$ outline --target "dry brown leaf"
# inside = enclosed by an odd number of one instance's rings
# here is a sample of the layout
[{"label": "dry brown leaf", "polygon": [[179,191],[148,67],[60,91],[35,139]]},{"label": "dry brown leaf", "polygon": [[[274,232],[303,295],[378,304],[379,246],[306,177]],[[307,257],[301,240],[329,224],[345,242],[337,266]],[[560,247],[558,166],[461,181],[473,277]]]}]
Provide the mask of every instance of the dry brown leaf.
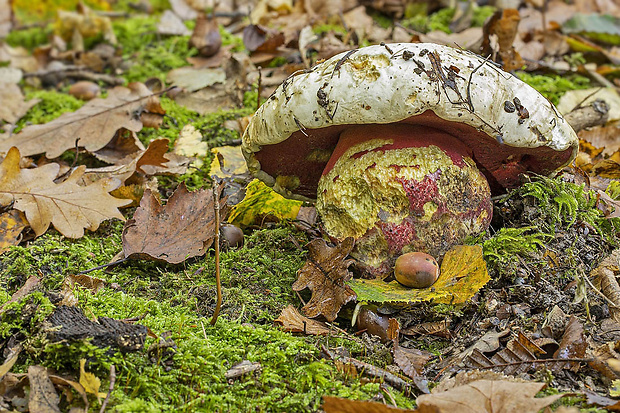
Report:
[{"label": "dry brown leaf", "polygon": [[165,10],[161,17],[159,22],[157,26],[157,32],[160,34],[166,35],[185,36],[190,34],[191,32],[185,25],[179,16],[171,10]]},{"label": "dry brown leaf", "polygon": [[210,57],[216,54],[219,50],[222,44],[222,38],[219,29],[217,20],[211,16],[207,17],[205,13],[201,13],[196,20],[196,24],[189,41],[189,46],[197,49],[201,57]]},{"label": "dry brown leaf", "polygon": [[0,166],[0,205],[7,206],[12,204],[14,208],[24,212],[29,223],[37,236],[43,234],[51,224],[66,237],[77,238],[83,236],[85,227],[94,232],[102,221],[113,218],[125,220],[117,208],[130,203],[126,200],[121,200],[113,197],[108,193],[119,186],[120,181],[113,179],[103,179],[84,187],[77,185],[85,171],[84,165],[76,168],[66,180],[58,184],[54,182],[60,168],[58,164],[53,163],[32,169],[20,169],[20,156],[19,149],[11,148]]},{"label": "dry brown leaf", "polygon": [[588,405],[593,405],[599,407],[608,411],[612,411],[616,412],[620,411],[620,400],[607,397],[600,395],[590,391],[585,392],[586,397],[586,401]]},{"label": "dry brown leaf", "polygon": [[19,301],[19,300],[37,289],[41,280],[37,276],[31,275],[26,281],[19,289],[19,290],[15,292],[9,300],[0,307],[0,315],[6,306],[12,303]]},{"label": "dry brown leaf", "polygon": [[0,38],[4,38],[10,33],[12,26],[12,8],[10,4],[9,0],[0,0]]},{"label": "dry brown leaf", "polygon": [[83,179],[84,184],[94,182],[104,178],[116,178],[123,182],[127,181],[131,177],[137,172],[143,172],[148,175],[143,169],[146,166],[160,167],[164,168],[166,163],[169,162],[165,155],[168,149],[168,139],[160,138],[151,142],[146,150],[133,153],[118,161],[117,165],[99,168],[86,169]]},{"label": "dry brown leaf", "polygon": [[272,30],[256,25],[247,25],[243,31],[243,41],[247,50],[251,52],[258,52],[275,53],[278,47],[284,44],[285,38],[283,33],[276,30]]},{"label": "dry brown leaf", "polygon": [[[554,354],[553,357],[557,359],[577,359],[584,358],[588,347],[583,326],[577,317],[571,315],[558,349]],[[569,368],[575,372],[579,370],[579,362],[568,362],[564,368]]]},{"label": "dry brown leaf", "polygon": [[284,308],[278,318],[273,321],[282,326],[284,331],[302,333],[309,335],[326,335],[330,333],[330,329],[323,323],[315,320],[310,319],[301,315],[293,305],[290,305]]},{"label": "dry brown leaf", "polygon": [[92,100],[76,111],[66,113],[54,120],[45,124],[28,126],[19,133],[7,139],[0,141],[0,152],[7,152],[11,147],[16,146],[24,157],[44,152],[49,159],[60,156],[64,151],[75,147],[75,142],[79,137],[79,146],[84,147],[87,151],[92,152],[102,149],[111,141],[117,131],[122,128],[136,132],[142,130],[143,124],[138,115],[148,107],[152,110],[159,111],[157,104],[153,103],[154,96],[143,83],[132,83],[125,87],[117,87],[109,91],[108,97],[104,99],[98,98]]},{"label": "dry brown leaf", "polygon": [[521,57],[516,51],[513,45],[516,36],[520,18],[519,11],[515,9],[504,9],[496,12],[492,17],[488,19],[484,26],[483,31],[482,55],[488,55],[492,53],[490,38],[491,35],[496,35],[499,48],[499,56],[506,71],[510,71],[521,68],[524,63]]},{"label": "dry brown leaf", "polygon": [[620,272],[620,249],[616,249],[608,256],[589,274],[595,286],[615,305],[609,308],[610,313],[615,322],[620,322],[620,286],[615,276]]},{"label": "dry brown leaf", "polygon": [[124,129],[120,129],[109,143],[101,149],[93,153],[94,156],[103,161],[110,164],[126,163],[123,161],[126,157],[141,151],[145,151],[145,148],[135,132]]},{"label": "dry brown leaf", "polygon": [[39,99],[33,99],[26,101],[22,92],[17,84],[0,82],[0,102],[3,102],[0,106],[0,119],[12,124],[16,123],[21,117],[25,115],[27,111],[40,101]]},{"label": "dry brown leaf", "polygon": [[418,377],[422,374],[424,366],[433,356],[430,352],[420,350],[413,348],[404,348],[399,345],[393,348],[394,363],[408,376],[412,378]]},{"label": "dry brown leaf", "polygon": [[0,253],[6,250],[11,246],[19,245],[21,232],[29,225],[24,214],[20,211],[16,210],[11,210],[0,215]]},{"label": "dry brown leaf", "polygon": [[341,307],[356,297],[355,292],[345,283],[353,276],[347,269],[353,261],[345,259],[355,244],[353,238],[348,238],[336,246],[331,248],[323,239],[315,239],[308,244],[308,258],[306,263],[298,272],[298,278],[292,286],[293,290],[298,291],[308,288],[313,292],[310,300],[302,309],[308,317],[312,318],[322,315],[329,321],[334,321]]},{"label": "dry brown leaf", "polygon": [[52,382],[48,376],[46,368],[41,366],[28,366],[28,376],[30,385],[30,389],[28,405],[29,411],[33,413],[60,413],[59,404],[60,400]]},{"label": "dry brown leaf", "polygon": [[323,409],[325,413],[410,413],[419,412],[418,410],[402,409],[396,407],[392,407],[382,403],[367,401],[354,400],[330,396],[324,396],[322,409]]},{"label": "dry brown leaf", "polygon": [[418,324],[413,325],[407,328],[400,331],[401,334],[406,335],[434,335],[445,338],[450,338],[451,334],[450,330],[451,320],[447,318],[446,320],[433,322],[429,322]]},{"label": "dry brown leaf", "polygon": [[418,406],[418,413],[452,413],[456,412],[463,413],[532,413],[537,412],[563,396],[562,394],[554,395],[535,399],[536,394],[545,387],[545,383],[528,382],[522,383],[507,381],[480,380],[465,385],[453,388],[448,391],[419,396],[416,401]]},{"label": "dry brown leaf", "polygon": [[[139,207],[136,211],[132,219],[128,220],[123,230],[123,253],[126,258],[158,260],[176,264],[192,257],[203,255],[213,242],[215,229],[213,191],[209,190],[188,191],[182,183],[163,207],[149,189],[146,191]],[[224,209],[225,200],[221,200],[221,209]]]}]

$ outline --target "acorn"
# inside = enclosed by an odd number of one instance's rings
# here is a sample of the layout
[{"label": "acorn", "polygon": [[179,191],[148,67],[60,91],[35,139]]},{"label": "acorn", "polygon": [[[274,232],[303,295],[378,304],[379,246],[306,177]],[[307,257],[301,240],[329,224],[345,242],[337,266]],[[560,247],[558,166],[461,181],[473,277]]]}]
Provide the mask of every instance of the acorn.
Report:
[{"label": "acorn", "polygon": [[428,288],[436,282],[440,273],[440,269],[436,260],[428,254],[421,252],[410,252],[400,256],[395,263],[394,274],[397,281],[404,286],[411,288]]},{"label": "acorn", "polygon": [[100,87],[96,83],[88,81],[79,81],[72,85],[69,89],[68,93],[78,99],[84,100],[86,101],[94,99],[100,95]]},{"label": "acorn", "polygon": [[220,228],[220,232],[222,239],[222,245],[230,248],[234,248],[241,247],[244,242],[244,235],[242,230],[238,227],[234,225],[230,224],[222,224]]}]

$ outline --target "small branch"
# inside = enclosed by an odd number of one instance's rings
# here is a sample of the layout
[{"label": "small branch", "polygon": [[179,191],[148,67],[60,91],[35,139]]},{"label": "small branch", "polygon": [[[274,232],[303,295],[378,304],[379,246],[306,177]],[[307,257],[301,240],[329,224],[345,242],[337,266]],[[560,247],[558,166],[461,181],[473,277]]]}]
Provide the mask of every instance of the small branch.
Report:
[{"label": "small branch", "polygon": [[215,237],[214,241],[215,245],[215,264],[217,295],[217,301],[215,310],[212,318],[210,322],[211,325],[215,325],[221,309],[222,300],[222,296],[220,274],[220,224],[219,185],[216,184],[213,189],[215,220]]},{"label": "small branch", "polygon": [[586,106],[578,107],[564,116],[565,119],[574,130],[576,132],[578,132],[589,127],[603,125],[606,123],[609,115],[609,106],[605,101],[598,99]]},{"label": "small branch", "polygon": [[257,100],[256,109],[257,111],[260,106],[260,100],[262,85],[262,69],[260,66],[256,69],[258,69],[258,73],[257,90]]},{"label": "small branch", "polygon": [[86,270],[82,271],[76,274],[77,275],[81,275],[89,273],[97,270],[102,269],[120,264],[128,260],[128,256],[124,258],[107,264],[105,264]]},{"label": "small branch", "polygon": [[113,363],[110,367],[110,374],[109,379],[110,383],[108,392],[99,412],[99,413],[103,413],[104,412],[110,398],[111,392],[113,391],[116,377],[115,369],[115,365]]}]

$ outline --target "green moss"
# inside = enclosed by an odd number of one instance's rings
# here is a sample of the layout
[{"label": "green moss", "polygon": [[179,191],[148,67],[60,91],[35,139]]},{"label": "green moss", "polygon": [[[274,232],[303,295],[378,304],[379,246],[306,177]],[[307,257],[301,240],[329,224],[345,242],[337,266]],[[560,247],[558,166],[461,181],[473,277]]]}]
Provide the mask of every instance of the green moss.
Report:
[{"label": "green moss", "polygon": [[482,27],[484,24],[487,18],[494,14],[497,9],[492,6],[481,6],[479,7],[475,7],[473,13],[472,21],[471,23],[472,27]]},{"label": "green moss", "polygon": [[316,35],[320,36],[324,34],[332,32],[342,34],[346,34],[346,30],[342,25],[330,24],[318,24],[313,27],[313,31]]},{"label": "green moss", "polygon": [[244,45],[243,40],[240,36],[237,36],[227,31],[224,27],[220,25],[219,27],[219,31],[222,38],[222,46],[227,46],[232,45],[231,52],[243,52],[246,50]]},{"label": "green moss", "polygon": [[25,116],[20,119],[17,124],[16,133],[20,130],[27,124],[41,124],[49,122],[55,119],[62,114],[68,112],[72,112],[80,108],[84,102],[65,93],[61,93],[54,91],[39,90],[37,91],[28,91],[26,94],[26,101],[35,98],[42,100],[27,112]]},{"label": "green moss", "polygon": [[551,235],[538,232],[536,227],[525,227],[521,228],[503,228],[496,232],[493,237],[483,242],[483,255],[485,259],[491,266],[496,267],[508,266],[518,260],[520,256],[526,256],[531,253],[535,252],[540,248],[544,247],[545,241],[552,237]]},{"label": "green moss", "polygon": [[538,75],[525,72],[516,72],[517,76],[523,81],[527,83],[538,91],[553,103],[557,105],[561,96],[568,91],[571,90],[585,89],[590,87],[590,81],[588,78],[578,75],[570,75],[566,76],[554,75]]},{"label": "green moss", "polygon": [[438,11],[430,16],[429,15],[428,27],[429,31],[439,30],[447,33],[451,33],[449,26],[457,10],[453,8],[443,8]]},{"label": "green moss", "polygon": [[11,30],[5,40],[7,44],[13,47],[21,46],[29,50],[32,50],[42,45],[49,43],[49,39],[53,31],[52,25],[48,25],[43,28],[39,27],[17,30]]},{"label": "green moss", "polygon": [[19,300],[6,305],[0,316],[0,339],[6,339],[18,331],[26,332],[34,330],[46,317],[50,315],[54,308],[49,299],[44,296],[41,292],[36,292],[26,296]]},{"label": "green moss", "polygon": [[[304,259],[304,252],[296,246],[306,242],[305,236],[287,227],[278,227],[248,235],[244,248],[222,252],[221,260],[224,297],[223,314],[213,328],[206,317],[211,315],[215,298],[213,255],[176,266],[144,261],[129,262],[106,272],[98,271],[90,274],[107,280],[107,287],[95,294],[80,287],[73,289],[80,305],[89,316],[104,316],[119,319],[142,316],[140,322],[157,335],[168,334],[175,344],[174,351],[148,351],[156,340],[149,338],[143,349],[135,353],[122,353],[98,348],[86,341],[71,343],[49,343],[38,329],[38,322],[54,308],[40,292],[24,302],[38,303],[36,323],[19,321],[26,303],[13,304],[2,323],[4,333],[18,329],[30,337],[15,371],[24,370],[27,365],[41,364],[77,378],[80,358],[87,358],[89,370],[105,381],[110,364],[116,365],[117,383],[109,407],[114,411],[272,411],[312,411],[318,409],[323,395],[328,394],[355,399],[369,399],[379,391],[379,384],[363,384],[357,379],[349,379],[341,375],[332,363],[321,360],[315,338],[294,336],[274,328],[271,322],[288,303],[300,304],[290,287]],[[16,248],[0,257],[1,275],[18,271],[72,273],[110,260],[120,246],[120,223],[70,243],[60,242],[62,238],[50,231],[26,247]],[[262,371],[230,381],[223,377],[226,371],[243,359],[261,363]],[[412,407],[413,402],[397,392],[393,392],[399,407]],[[349,341],[331,338],[328,346],[347,344],[359,352],[359,346],[351,346]],[[43,283],[46,290],[58,290],[60,283]],[[112,282],[118,284],[117,290],[110,288]],[[13,263],[20,257],[24,257],[22,263]]]}]

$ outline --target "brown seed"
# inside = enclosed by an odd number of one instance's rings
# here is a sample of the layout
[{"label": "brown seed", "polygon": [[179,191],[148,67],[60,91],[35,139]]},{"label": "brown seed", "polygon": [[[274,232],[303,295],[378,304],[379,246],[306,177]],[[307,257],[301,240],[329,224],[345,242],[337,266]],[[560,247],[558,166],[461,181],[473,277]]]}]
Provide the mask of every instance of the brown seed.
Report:
[{"label": "brown seed", "polygon": [[222,237],[222,244],[228,247],[233,248],[242,247],[244,240],[244,236],[243,232],[240,228],[235,226],[231,224],[222,224],[220,228],[220,232]]},{"label": "brown seed", "polygon": [[425,253],[419,252],[411,252],[402,255],[396,260],[395,267],[395,277],[398,282],[407,287],[414,288],[427,288],[434,284],[438,279],[440,271],[437,261],[431,256]]},{"label": "brown seed", "polygon": [[367,334],[378,336],[383,341],[387,341],[387,333],[389,322],[389,318],[388,316],[377,314],[376,307],[364,306],[360,310],[357,317],[356,323],[358,330],[366,330]]},{"label": "brown seed", "polygon": [[88,101],[93,99],[99,96],[100,92],[99,86],[95,83],[88,81],[79,81],[72,85],[69,89],[69,94],[79,99]]}]

